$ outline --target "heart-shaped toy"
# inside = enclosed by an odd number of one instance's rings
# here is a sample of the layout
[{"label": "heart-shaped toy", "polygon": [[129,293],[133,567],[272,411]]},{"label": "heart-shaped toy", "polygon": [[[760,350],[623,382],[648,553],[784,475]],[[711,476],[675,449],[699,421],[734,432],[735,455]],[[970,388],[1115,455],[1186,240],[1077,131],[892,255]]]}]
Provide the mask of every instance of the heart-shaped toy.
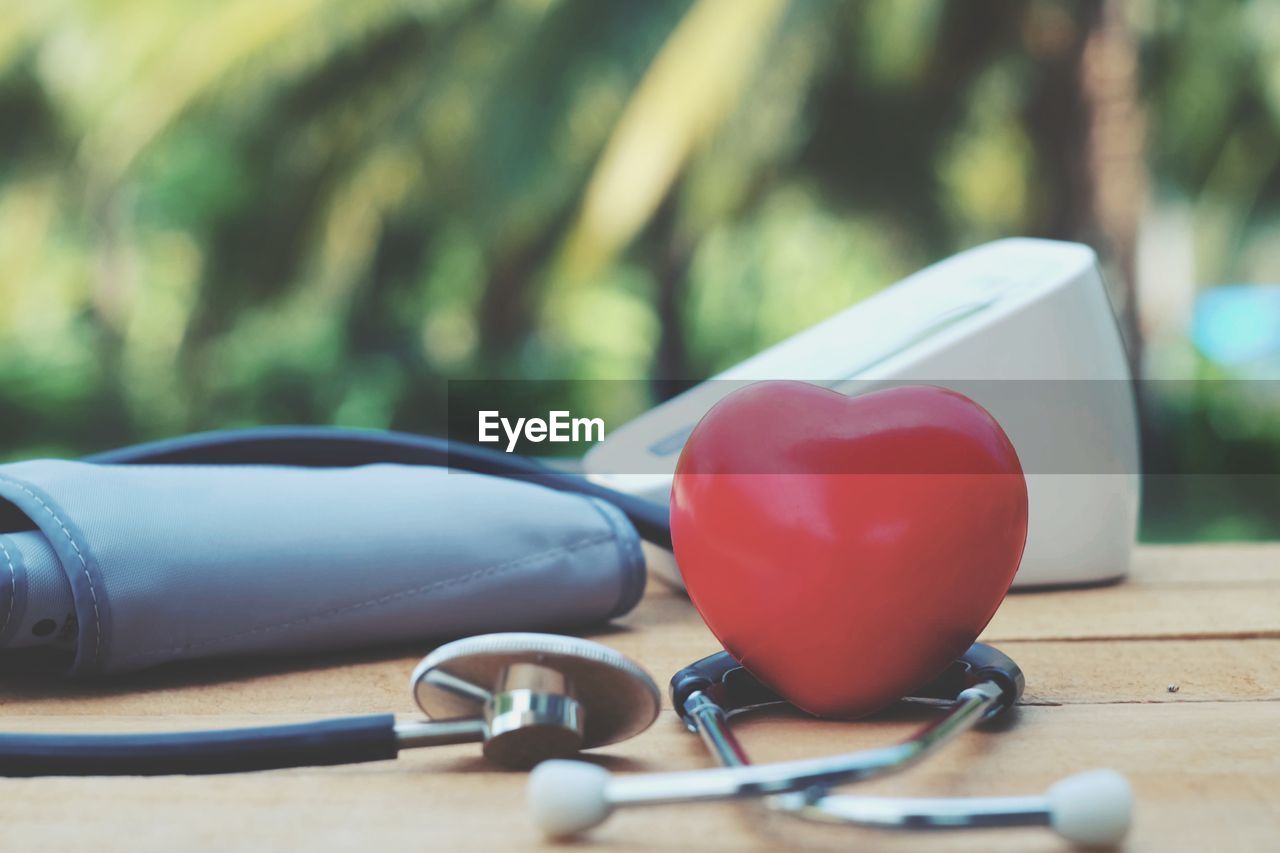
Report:
[{"label": "heart-shaped toy", "polygon": [[757,677],[800,708],[820,716],[855,717],[874,712],[921,687],[967,649],[994,615],[1018,569],[1027,534],[1026,482],[1013,445],[990,413],[964,395],[932,386],[899,387],[854,397],[800,382],[760,382],[731,393],[708,412],[693,431],[679,458],[672,491],[671,524],[675,557],[694,604],[722,645]]}]

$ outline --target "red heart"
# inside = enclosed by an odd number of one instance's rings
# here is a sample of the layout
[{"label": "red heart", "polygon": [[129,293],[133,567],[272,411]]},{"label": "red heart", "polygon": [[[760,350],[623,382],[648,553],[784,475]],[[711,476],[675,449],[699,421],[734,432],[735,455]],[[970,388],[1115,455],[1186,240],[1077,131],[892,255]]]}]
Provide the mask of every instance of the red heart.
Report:
[{"label": "red heart", "polygon": [[723,646],[761,680],[802,709],[823,716],[857,717],[878,710],[926,683],[968,648],[992,617],[1015,577],[1027,535],[1027,491],[1014,447],[996,421],[974,401],[954,392],[930,386],[903,387],[851,397],[800,382],[761,382],[728,395],[697,424],[680,456],[672,490],[671,523],[675,556],[695,606]]}]

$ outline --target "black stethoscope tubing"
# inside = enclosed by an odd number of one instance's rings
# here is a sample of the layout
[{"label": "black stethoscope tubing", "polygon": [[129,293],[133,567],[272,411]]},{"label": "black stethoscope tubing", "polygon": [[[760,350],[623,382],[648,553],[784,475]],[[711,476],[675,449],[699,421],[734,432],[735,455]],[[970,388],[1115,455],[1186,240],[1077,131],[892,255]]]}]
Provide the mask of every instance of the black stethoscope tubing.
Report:
[{"label": "black stethoscope tubing", "polygon": [[527,457],[444,439],[395,432],[332,427],[270,426],[199,433],[97,453],[84,458],[87,463],[114,464],[277,465],[329,468],[381,463],[438,466],[529,482],[559,491],[595,497],[613,504],[628,517],[643,539],[665,549],[672,546],[667,506],[600,485],[579,474],[556,470]]},{"label": "black stethoscope tubing", "polygon": [[303,766],[336,765],[395,759],[401,747],[393,714],[377,714],[297,724],[221,730],[136,734],[0,734],[0,777],[123,775],[184,775],[229,773]]}]

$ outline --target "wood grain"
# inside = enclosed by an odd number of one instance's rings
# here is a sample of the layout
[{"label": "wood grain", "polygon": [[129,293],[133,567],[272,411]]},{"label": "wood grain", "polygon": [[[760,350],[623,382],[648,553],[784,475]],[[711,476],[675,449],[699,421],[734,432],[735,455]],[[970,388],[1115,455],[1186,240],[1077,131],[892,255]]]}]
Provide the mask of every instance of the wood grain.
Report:
[{"label": "wood grain", "polygon": [[[1011,595],[986,634],[1021,663],[1029,678],[1025,704],[1000,731],[975,731],[910,773],[873,784],[866,791],[922,795],[976,795],[1037,792],[1061,776],[1096,766],[1117,767],[1132,778],[1140,805],[1128,850],[1275,848],[1280,819],[1280,546],[1141,547],[1130,582],[1086,590]],[[412,751],[396,762],[215,777],[0,780],[5,850],[265,849],[533,849],[544,847],[523,815],[524,776],[485,765],[472,745]],[[6,672],[0,703],[8,730],[128,731],[273,723],[344,713],[412,710],[405,683],[421,648],[339,658],[188,665],[94,686],[72,685],[31,674]],[[811,826],[740,804],[654,808],[619,814],[590,838],[591,844],[617,848],[816,849],[1061,850],[1051,833],[1034,829],[915,836]],[[797,757],[882,744],[907,735],[928,714],[900,709],[857,724],[817,721],[781,711],[740,717],[739,733],[757,761]],[[594,636],[642,661],[662,684],[675,668],[716,647],[685,598],[655,583],[638,611]],[[707,767],[702,746],[666,711],[652,730],[601,752],[601,760],[617,772]]]}]

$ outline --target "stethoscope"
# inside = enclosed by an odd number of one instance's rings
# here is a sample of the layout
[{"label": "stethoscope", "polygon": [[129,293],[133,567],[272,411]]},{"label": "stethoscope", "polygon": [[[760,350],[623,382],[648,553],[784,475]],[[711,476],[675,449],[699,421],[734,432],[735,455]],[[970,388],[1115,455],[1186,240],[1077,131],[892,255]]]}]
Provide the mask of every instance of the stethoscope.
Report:
[{"label": "stethoscope", "polygon": [[975,725],[1006,712],[1022,694],[1023,675],[1013,661],[989,646],[977,644],[930,684],[901,701],[945,707],[945,715],[899,745],[816,759],[753,765],[727,723],[731,715],[784,702],[724,651],[678,671],[671,681],[671,699],[687,728],[701,736],[722,769],[614,777],[600,765],[557,759],[634,737],[650,727],[660,711],[659,691],[651,677],[635,662],[604,645],[578,638],[536,633],[498,633],[467,638],[438,647],[418,664],[411,677],[411,691],[426,720],[398,722],[392,714],[360,716],[302,724],[209,731],[142,734],[0,734],[0,775],[16,777],[50,776],[211,774],[390,760],[407,749],[478,742],[486,758],[502,766],[533,769],[528,796],[535,824],[551,837],[569,837],[597,825],[620,807],[760,797],[774,810],[811,820],[887,828],[934,829],[1047,825],[1077,844],[1115,843],[1128,831],[1132,800],[1127,781],[1114,771],[1094,771],[1062,780],[1042,796],[930,799],[829,795],[828,788],[905,769]]},{"label": "stethoscope", "polygon": [[711,655],[675,673],[669,686],[672,703],[687,729],[701,737],[720,769],[614,777],[604,768],[587,762],[556,760],[539,765],[530,776],[529,802],[534,822],[552,838],[572,837],[604,821],[616,809],[634,806],[760,798],[773,810],[812,821],[890,829],[947,829],[1048,826],[1070,842],[1087,845],[1115,844],[1124,838],[1131,822],[1132,795],[1128,780],[1113,770],[1094,770],[1060,780],[1042,795],[977,798],[902,798],[830,794],[831,787],[865,780],[906,769],[981,722],[992,720],[1010,710],[1021,696],[1025,682],[1021,670],[1010,658],[988,645],[977,643],[917,694],[899,701],[943,708],[945,713],[907,740],[891,746],[813,759],[753,765],[727,722],[732,715],[787,703],[726,652]]},{"label": "stethoscope", "polygon": [[[117,735],[0,734],[0,776],[205,774],[387,760],[411,748],[479,741],[488,759],[511,768],[537,766],[529,782],[534,821],[551,836],[573,835],[601,822],[615,809],[634,805],[763,797],[771,808],[810,820],[899,828],[943,828],[1048,825],[1073,842],[1096,844],[1117,842],[1128,829],[1132,799],[1127,781],[1113,771],[1095,771],[1062,780],[1042,796],[965,799],[909,799],[829,794],[829,788],[904,769],[975,725],[1009,710],[1022,694],[1023,674],[1007,656],[979,643],[917,695],[903,701],[943,706],[945,715],[896,746],[809,760],[753,765],[727,723],[731,715],[784,702],[723,651],[684,668],[671,680],[672,703],[690,731],[700,735],[722,767],[718,769],[614,778],[598,765],[556,759],[635,736],[652,725],[660,708],[659,690],[642,668],[616,651],[586,640],[543,634],[487,634],[442,645],[420,662],[410,680],[415,701],[428,719],[401,723],[391,713],[301,724],[216,731]],[[284,427],[208,433],[101,453],[87,460],[107,464],[262,464],[331,467],[385,462],[450,466],[600,497],[620,507],[647,541],[669,548],[670,534],[665,508],[520,457],[419,436],[332,428]]]}]

